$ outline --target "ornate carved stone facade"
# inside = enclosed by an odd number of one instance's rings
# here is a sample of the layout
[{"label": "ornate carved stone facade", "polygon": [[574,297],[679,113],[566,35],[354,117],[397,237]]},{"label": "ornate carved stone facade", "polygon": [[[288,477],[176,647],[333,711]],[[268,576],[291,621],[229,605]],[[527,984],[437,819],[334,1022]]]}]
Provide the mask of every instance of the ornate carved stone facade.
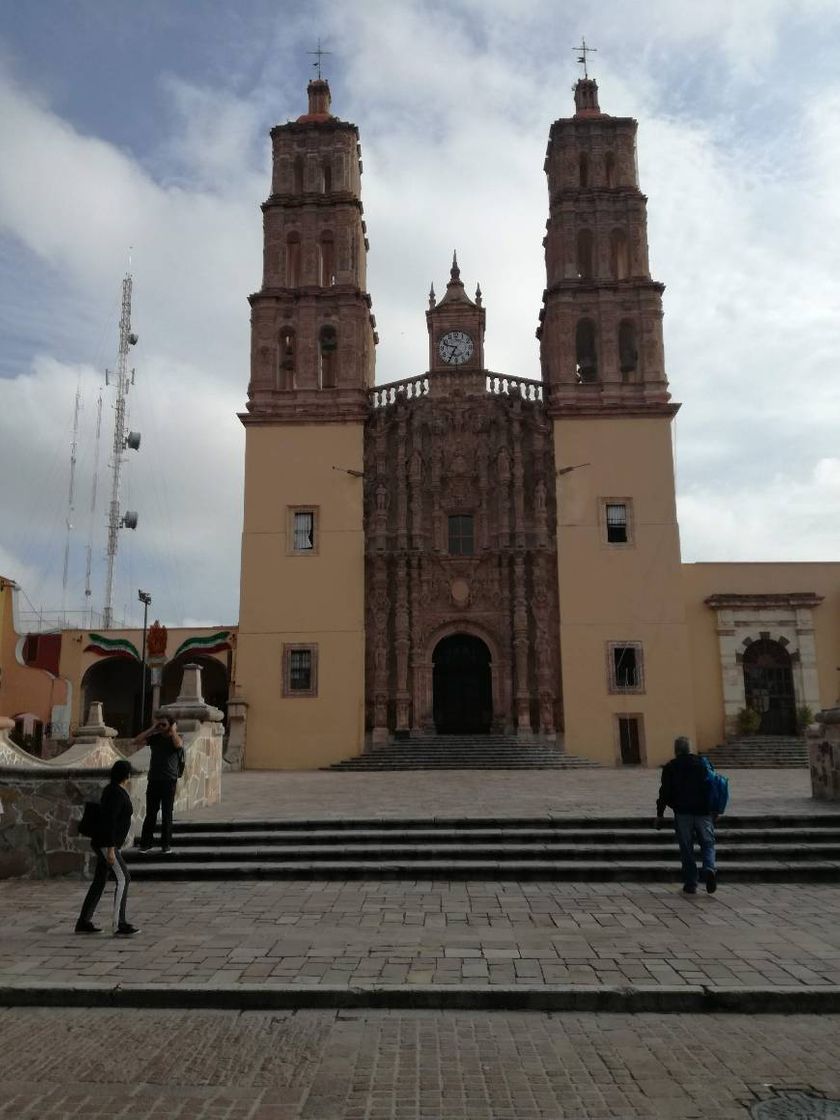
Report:
[{"label": "ornate carved stone facade", "polygon": [[[430,372],[422,377],[376,390],[365,436],[367,723],[376,742],[392,734],[420,734],[449,729],[457,714],[442,709],[434,688],[436,655],[444,638],[462,634],[482,642],[489,653],[490,711],[472,713],[477,729],[553,736],[561,718],[556,567],[554,457],[550,422],[544,413],[541,384],[489,374],[481,368],[484,309],[465,295],[455,262],[442,303],[429,302]],[[473,354],[453,368],[440,341],[456,326],[473,344]]]}]

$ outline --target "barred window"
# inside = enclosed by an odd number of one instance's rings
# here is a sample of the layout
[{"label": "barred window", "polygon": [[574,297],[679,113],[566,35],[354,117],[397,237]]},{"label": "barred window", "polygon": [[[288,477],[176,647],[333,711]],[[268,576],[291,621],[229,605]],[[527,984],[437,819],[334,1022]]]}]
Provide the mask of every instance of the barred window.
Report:
[{"label": "barred window", "polygon": [[290,651],[289,682],[290,691],[310,691],[312,684],[312,652],[308,649],[295,649]]},{"label": "barred window", "polygon": [[454,515],[449,517],[449,554],[454,555],[474,555],[474,515]]},{"label": "barred window", "polygon": [[293,552],[306,552],[313,551],[315,546],[315,511],[307,510],[305,511],[295,511],[293,515]]},{"label": "barred window", "polygon": [[317,644],[292,644],[283,646],[283,694],[287,697],[318,696],[317,668]]}]

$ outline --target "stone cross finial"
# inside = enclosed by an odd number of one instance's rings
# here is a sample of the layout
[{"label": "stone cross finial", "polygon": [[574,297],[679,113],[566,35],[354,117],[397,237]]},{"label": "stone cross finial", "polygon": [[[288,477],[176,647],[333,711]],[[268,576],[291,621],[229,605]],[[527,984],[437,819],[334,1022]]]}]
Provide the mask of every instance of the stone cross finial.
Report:
[{"label": "stone cross finial", "polygon": [[458,280],[460,277],[460,271],[457,260],[457,254],[454,249],[452,264],[450,272],[451,278],[453,280]]},{"label": "stone cross finial", "polygon": [[583,65],[584,71],[584,78],[588,80],[587,53],[597,53],[597,48],[587,47],[584,36],[581,45],[570,49],[572,49],[579,53],[578,63]]},{"label": "stone cross finial", "polygon": [[317,75],[318,79],[322,79],[321,66],[321,60],[324,55],[330,55],[334,52],[323,50],[320,45],[320,38],[319,36],[316,51],[306,52],[314,57],[315,55],[316,60],[312,65],[313,69],[317,69]]}]

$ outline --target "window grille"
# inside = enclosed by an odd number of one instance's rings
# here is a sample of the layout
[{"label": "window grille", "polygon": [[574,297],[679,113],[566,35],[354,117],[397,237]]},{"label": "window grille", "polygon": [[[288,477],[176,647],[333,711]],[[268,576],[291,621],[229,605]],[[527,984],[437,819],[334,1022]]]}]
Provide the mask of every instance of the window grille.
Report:
[{"label": "window grille", "polygon": [[289,653],[289,690],[293,692],[312,691],[312,651],[308,649],[291,649]]}]

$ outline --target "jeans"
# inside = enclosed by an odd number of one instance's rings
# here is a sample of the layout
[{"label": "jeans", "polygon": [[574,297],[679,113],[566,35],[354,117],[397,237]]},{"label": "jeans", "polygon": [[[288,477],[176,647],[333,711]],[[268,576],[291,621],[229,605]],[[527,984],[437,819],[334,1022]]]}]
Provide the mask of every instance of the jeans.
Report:
[{"label": "jeans", "polygon": [[698,874],[694,850],[695,835],[699,841],[703,872],[715,870],[715,835],[714,824],[711,817],[679,813],[675,813],[674,817],[676,834],[682,862],[683,880],[685,886],[696,887],[698,880]]},{"label": "jeans", "polygon": [[142,828],[141,843],[144,847],[152,845],[158,811],[161,811],[161,847],[166,848],[171,846],[173,811],[177,781],[172,779],[149,779],[147,783],[146,800],[146,813]]},{"label": "jeans", "polygon": [[128,888],[131,880],[129,871],[125,863],[120,849],[115,849],[115,863],[109,866],[105,856],[107,849],[94,847],[97,857],[97,861],[93,880],[84,900],[79,920],[83,922],[91,922],[104,889],[109,873],[113,874],[116,883],[114,899],[113,922],[114,930],[126,923],[126,907]]}]

